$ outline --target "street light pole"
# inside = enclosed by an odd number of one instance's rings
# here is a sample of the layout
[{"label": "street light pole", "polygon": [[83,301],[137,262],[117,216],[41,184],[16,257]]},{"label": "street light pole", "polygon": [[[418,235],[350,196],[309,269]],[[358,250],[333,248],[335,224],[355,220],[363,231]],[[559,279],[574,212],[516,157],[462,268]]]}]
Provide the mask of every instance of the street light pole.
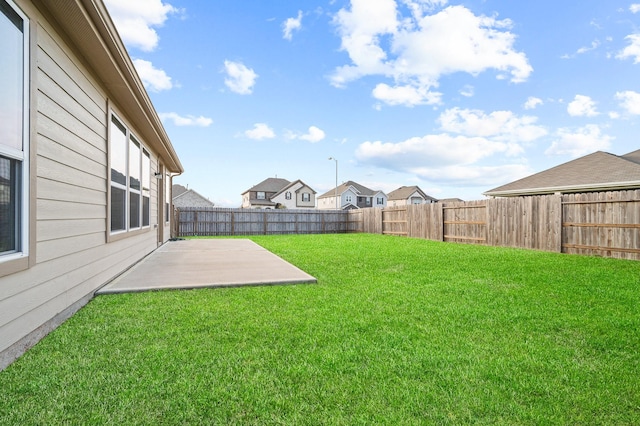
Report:
[{"label": "street light pole", "polygon": [[336,206],[336,210],[339,210],[338,203],[337,189],[338,185],[338,161],[337,159],[333,157],[329,157],[328,160],[331,160],[335,161],[335,188],[334,193]]}]

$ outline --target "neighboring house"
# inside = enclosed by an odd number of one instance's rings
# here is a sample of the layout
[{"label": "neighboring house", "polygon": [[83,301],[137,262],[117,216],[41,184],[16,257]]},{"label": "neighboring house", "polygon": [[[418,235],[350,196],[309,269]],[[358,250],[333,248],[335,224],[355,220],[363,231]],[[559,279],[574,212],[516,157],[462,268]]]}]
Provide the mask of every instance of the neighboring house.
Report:
[{"label": "neighboring house", "polygon": [[302,181],[298,180],[291,182],[285,179],[277,178],[268,178],[242,193],[242,208],[284,208],[291,209],[314,208],[316,203],[315,196],[316,192]]},{"label": "neighboring house", "polygon": [[283,188],[277,193],[271,197],[272,202],[275,202],[278,207],[289,209],[311,209],[315,208],[316,200],[316,191],[300,180],[296,180]]},{"label": "neighboring house", "polygon": [[379,190],[372,190],[364,186],[352,181],[347,181],[335,188],[330,190],[318,197],[318,209],[336,209],[336,194],[338,198],[338,209],[346,210],[373,207],[384,208],[387,204],[387,195],[383,192]]},{"label": "neighboring house", "polygon": [[387,194],[388,199],[387,204],[391,207],[408,205],[413,204],[423,204],[436,203],[438,200],[426,194],[417,186],[403,186]]},{"label": "neighboring house", "polygon": [[89,301],[98,289],[170,239],[171,174],[183,173],[183,168],[105,7],[101,0],[0,0],[0,50],[2,57],[0,140],[0,363],[1,370]]},{"label": "neighboring house", "polygon": [[181,185],[175,184],[172,187],[172,194],[173,196],[172,201],[174,208],[208,207],[214,207],[214,203],[194,190],[185,187]]},{"label": "neighboring house", "polygon": [[549,169],[485,192],[485,196],[501,197],[583,192],[627,190],[640,188],[640,149],[622,156],[612,154],[600,151],[587,155]]}]

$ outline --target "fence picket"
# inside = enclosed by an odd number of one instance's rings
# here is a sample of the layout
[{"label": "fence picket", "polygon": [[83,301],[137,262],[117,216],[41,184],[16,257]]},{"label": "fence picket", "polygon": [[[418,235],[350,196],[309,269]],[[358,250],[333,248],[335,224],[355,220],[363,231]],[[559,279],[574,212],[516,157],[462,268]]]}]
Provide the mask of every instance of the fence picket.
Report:
[{"label": "fence picket", "polygon": [[339,233],[356,232],[395,235],[434,240],[515,247],[539,250],[640,260],[640,190],[505,198],[445,204],[439,203],[382,208],[370,208],[346,211],[326,210],[267,210],[200,208],[175,210],[174,236],[209,235],[253,235]]}]

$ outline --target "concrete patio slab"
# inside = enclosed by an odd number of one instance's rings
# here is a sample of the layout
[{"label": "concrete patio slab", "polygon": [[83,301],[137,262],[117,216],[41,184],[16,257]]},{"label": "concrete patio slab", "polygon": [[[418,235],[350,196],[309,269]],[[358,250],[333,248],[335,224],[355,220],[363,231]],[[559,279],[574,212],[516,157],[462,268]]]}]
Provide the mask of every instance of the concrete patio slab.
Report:
[{"label": "concrete patio slab", "polygon": [[166,289],[187,289],[211,287],[226,287],[256,285],[276,285],[310,283],[317,283],[316,279],[250,240],[244,239],[200,239],[173,241],[166,243],[127,271],[97,291],[96,294],[103,294],[148,291]]}]

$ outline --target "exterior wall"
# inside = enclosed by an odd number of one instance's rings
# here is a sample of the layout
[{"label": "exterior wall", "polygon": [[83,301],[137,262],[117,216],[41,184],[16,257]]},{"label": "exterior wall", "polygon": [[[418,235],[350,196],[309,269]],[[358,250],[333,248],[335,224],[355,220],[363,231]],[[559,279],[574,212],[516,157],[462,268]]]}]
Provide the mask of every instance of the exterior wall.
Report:
[{"label": "exterior wall", "polygon": [[246,192],[248,193],[243,194],[241,207],[244,208],[249,208],[251,207],[250,200],[250,192]]},{"label": "exterior wall", "polygon": [[[315,208],[316,201],[315,198],[315,194],[313,190],[307,186],[297,181],[283,192],[271,198],[272,202],[281,204],[287,209],[304,209]],[[310,195],[310,201],[303,201],[303,194],[306,193]],[[287,200],[286,194],[290,192],[291,198]]]},{"label": "exterior wall", "polygon": [[317,208],[320,209],[333,209],[335,210],[336,203],[335,201],[335,197],[324,197],[318,199],[318,203]]},{"label": "exterior wall", "polygon": [[[413,192],[407,199],[395,200],[387,200],[387,206],[392,207],[402,206],[414,204],[420,204],[431,203],[431,200],[427,200],[423,197],[422,197],[418,191]],[[417,203],[413,203],[413,198],[419,198],[421,202]]]},{"label": "exterior wall", "polygon": [[31,25],[31,133],[32,177],[29,183],[33,209],[30,213],[34,244],[29,255],[34,257],[29,268],[13,274],[2,274],[3,265],[0,261],[0,369],[5,367],[38,340],[71,315],[91,298],[96,290],[155,249],[160,241],[159,225],[164,227],[162,241],[169,239],[168,224],[159,224],[158,191],[163,185],[152,176],[158,169],[158,157],[143,138],[139,138],[151,154],[150,226],[139,231],[114,238],[109,236],[107,215],[109,179],[108,166],[108,119],[112,108],[135,133],[137,127],[128,120],[127,113],[111,103],[109,94],[65,40],[28,0],[13,0],[29,16]]},{"label": "exterior wall", "polygon": [[[298,184],[299,188],[295,190],[296,197],[296,208],[315,208],[316,203],[315,194],[312,189],[305,185]],[[309,201],[303,201],[303,194],[309,194]]]},{"label": "exterior wall", "polygon": [[[378,192],[373,196],[371,201],[372,205],[372,207],[379,208],[383,208],[387,206],[387,195],[382,192]],[[382,199],[382,203],[380,205],[378,202],[379,197],[380,198]]]},{"label": "exterior wall", "polygon": [[275,204],[270,201],[272,197],[277,193],[273,192],[265,192],[265,199],[257,199],[257,191],[249,191],[243,195],[243,199],[242,208],[259,208],[257,209],[266,208],[274,208]]}]

